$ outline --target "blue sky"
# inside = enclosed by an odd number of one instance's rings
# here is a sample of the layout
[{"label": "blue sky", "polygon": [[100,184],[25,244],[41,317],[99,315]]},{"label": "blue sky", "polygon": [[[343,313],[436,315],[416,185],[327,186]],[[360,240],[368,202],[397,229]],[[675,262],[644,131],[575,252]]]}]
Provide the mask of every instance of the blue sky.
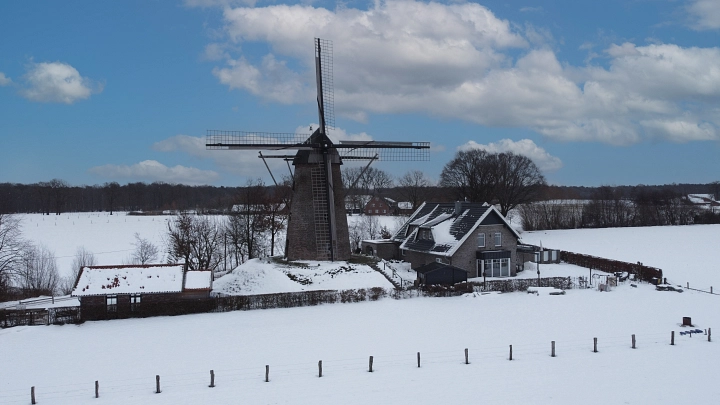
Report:
[{"label": "blue sky", "polygon": [[[521,153],[535,160],[551,184],[570,185],[695,183],[720,180],[720,2],[715,0],[553,1],[419,2],[415,1],[281,2],[218,0],[181,1],[62,1],[3,2],[0,8],[0,182],[32,183],[60,177],[73,185],[141,181],[235,186],[259,177],[271,181],[255,152],[205,151],[203,137],[207,129],[283,132],[304,131],[318,121],[314,102],[313,37],[334,41],[336,139],[366,139],[432,142],[431,162],[376,164],[395,175],[419,168],[434,180],[458,149],[473,148]],[[283,175],[288,170],[275,162],[272,170]]]}]

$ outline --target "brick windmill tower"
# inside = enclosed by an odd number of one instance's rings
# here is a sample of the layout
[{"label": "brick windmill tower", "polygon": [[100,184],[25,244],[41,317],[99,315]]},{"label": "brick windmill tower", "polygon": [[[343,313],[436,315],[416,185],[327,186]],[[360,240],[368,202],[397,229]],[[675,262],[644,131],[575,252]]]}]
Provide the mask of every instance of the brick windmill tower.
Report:
[{"label": "brick windmill tower", "polygon": [[[290,260],[347,260],[351,254],[340,167],[344,160],[369,160],[367,167],[375,160],[390,161],[429,161],[429,142],[342,141],[336,146],[328,136],[328,131],[334,129],[332,46],[331,41],[315,38],[315,56],[319,126],[307,140],[301,135],[293,133],[275,133],[207,130],[206,149],[233,150],[259,150],[261,158],[280,158],[292,163],[295,169],[293,176],[293,193],[288,224],[286,257]],[[263,155],[262,150],[277,151],[298,151],[293,155]]]}]

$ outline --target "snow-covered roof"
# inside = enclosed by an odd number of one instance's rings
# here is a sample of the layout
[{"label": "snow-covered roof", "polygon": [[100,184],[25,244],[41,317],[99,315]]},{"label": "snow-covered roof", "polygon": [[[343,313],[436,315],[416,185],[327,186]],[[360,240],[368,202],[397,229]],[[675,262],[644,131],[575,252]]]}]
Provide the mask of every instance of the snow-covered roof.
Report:
[{"label": "snow-covered roof", "polygon": [[186,290],[193,289],[212,289],[212,272],[208,270],[209,271],[189,271],[186,273],[185,288]]},{"label": "snow-covered roof", "polygon": [[397,205],[398,208],[404,210],[409,210],[413,208],[413,206],[411,202],[404,201],[402,202],[398,202]]},{"label": "snow-covered roof", "polygon": [[716,201],[713,200],[714,196],[711,194],[689,194],[688,197],[689,201],[694,204],[710,204]]},{"label": "snow-covered roof", "polygon": [[[452,256],[478,226],[490,215],[495,215],[497,219],[489,218],[505,224],[509,230],[515,234],[519,240],[520,236],[495,207],[484,204],[463,202],[458,204],[452,203],[425,203],[412,214],[410,218],[396,233],[392,238],[397,241],[402,241],[399,249],[405,249],[429,253],[444,256]],[[416,238],[419,228],[430,229],[432,233],[432,239],[422,238]],[[415,230],[409,227],[420,227]]]},{"label": "snow-covered roof", "polygon": [[83,267],[71,296],[83,296],[117,294],[158,293],[182,292],[183,272],[183,265],[175,264],[167,265],[133,265],[111,266],[99,266]]}]

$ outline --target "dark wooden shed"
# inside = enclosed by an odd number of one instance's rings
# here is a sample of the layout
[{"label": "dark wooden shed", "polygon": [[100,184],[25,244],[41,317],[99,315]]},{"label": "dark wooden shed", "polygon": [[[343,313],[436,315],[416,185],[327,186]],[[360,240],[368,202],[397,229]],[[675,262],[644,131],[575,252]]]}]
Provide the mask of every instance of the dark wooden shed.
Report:
[{"label": "dark wooden shed", "polygon": [[468,277],[468,272],[460,268],[447,264],[435,262],[420,267],[416,269],[419,284],[424,285],[435,285],[439,284],[444,285],[453,285],[462,282],[466,282]]}]

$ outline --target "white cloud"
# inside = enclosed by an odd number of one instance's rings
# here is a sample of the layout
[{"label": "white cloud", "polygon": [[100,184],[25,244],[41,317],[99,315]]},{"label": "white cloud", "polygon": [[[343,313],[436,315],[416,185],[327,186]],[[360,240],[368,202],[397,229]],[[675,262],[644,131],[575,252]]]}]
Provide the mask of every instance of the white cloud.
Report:
[{"label": "white cloud", "polygon": [[8,85],[13,82],[12,81],[8,76],[7,78],[3,72],[0,72],[0,86],[4,86]]},{"label": "white cloud", "polygon": [[677,142],[720,140],[720,131],[714,126],[706,122],[699,122],[696,120],[684,120],[679,119],[675,120],[661,120],[641,121],[641,124],[649,134]]},{"label": "white cloud", "polygon": [[691,28],[697,30],[711,30],[720,29],[720,3],[716,0],[694,0],[688,5],[687,10],[691,17],[692,21],[690,25]]},{"label": "white cloud", "polygon": [[154,160],[146,160],[130,166],[124,165],[109,165],[97,166],[89,169],[89,172],[106,178],[115,179],[133,179],[147,181],[160,181],[169,183],[196,184],[209,184],[217,180],[219,176],[217,172],[178,165],[171,167],[166,166]]},{"label": "white cloud", "polygon": [[44,63],[31,63],[28,68],[28,72],[24,75],[25,87],[21,92],[24,97],[32,101],[47,102],[54,102],[71,104],[76,101],[89,98],[91,94],[102,92],[102,85],[95,83],[89,79],[82,77],[76,69],[68,64],[58,62]]},{"label": "white cloud", "polygon": [[465,144],[461,145],[457,150],[481,149],[493,153],[511,152],[518,155],[522,155],[528,157],[537,165],[539,169],[545,172],[555,172],[563,166],[562,161],[558,158],[549,154],[547,151],[537,145],[531,139],[523,139],[516,142],[509,139],[503,139],[497,142],[485,144],[479,144],[474,141],[469,141]]},{"label": "white cloud", "polygon": [[[529,26],[523,28],[498,18],[486,8],[474,3],[445,4],[407,0],[378,1],[368,10],[339,7],[333,10],[300,5],[278,5],[254,8],[224,8],[224,17],[228,46],[224,48],[225,65],[212,70],[220,81],[231,88],[249,92],[265,100],[286,103],[311,103],[314,99],[314,61],[310,38],[320,37],[333,39],[335,110],[338,115],[367,123],[371,114],[418,113],[452,119],[460,119],[488,126],[529,128],[553,140],[602,142],[618,145],[627,145],[658,136],[676,142],[712,139],[709,131],[720,124],[715,108],[720,96],[720,47],[701,48],[664,44],[640,46],[631,43],[613,44],[601,54],[593,53],[592,58],[605,57],[605,66],[574,66],[561,62],[547,43],[553,41],[549,33]],[[240,44],[259,41],[269,45],[272,52],[257,62],[241,52]],[[685,122],[673,131],[660,135],[659,122]]]},{"label": "white cloud", "polygon": [[538,7],[534,7],[526,6],[527,7],[523,7],[518,11],[525,12],[542,12],[543,10],[543,8],[539,6]]}]

